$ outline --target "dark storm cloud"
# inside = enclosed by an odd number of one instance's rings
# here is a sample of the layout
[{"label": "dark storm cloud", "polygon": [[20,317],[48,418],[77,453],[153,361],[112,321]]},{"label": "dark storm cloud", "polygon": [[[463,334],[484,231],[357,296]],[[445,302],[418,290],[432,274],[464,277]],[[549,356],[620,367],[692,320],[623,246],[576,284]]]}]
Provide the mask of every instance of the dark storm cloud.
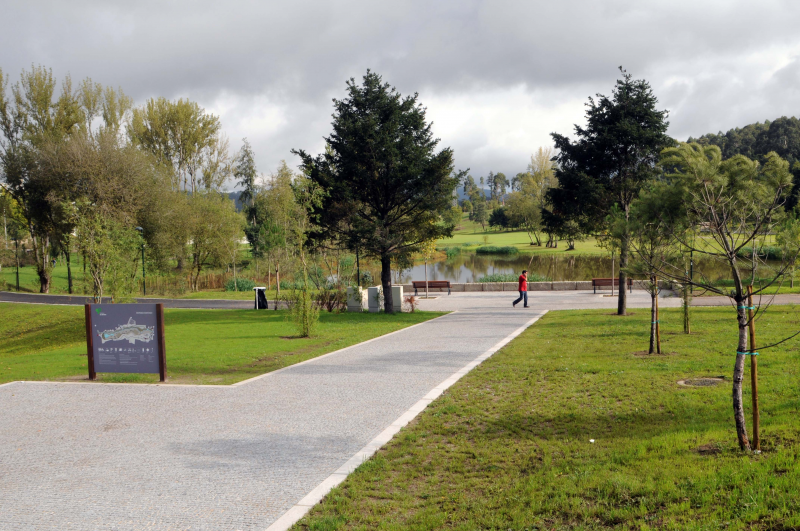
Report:
[{"label": "dark storm cloud", "polygon": [[[436,133],[456,151],[458,166],[472,166],[478,175],[491,169],[514,173],[525,168],[526,154],[547,141],[550,131],[571,132],[571,124],[580,118],[587,95],[610,92],[621,64],[636,76],[650,80],[663,106],[671,110],[671,134],[680,138],[799,112],[800,40],[796,35],[800,6],[795,2],[696,1],[692,2],[609,1],[533,2],[424,1],[402,2],[90,2],[5,2],[0,26],[0,65],[12,78],[33,63],[50,66],[60,78],[69,71],[75,80],[88,76],[104,84],[120,86],[140,103],[149,96],[189,97],[220,114],[235,146],[243,135],[252,139],[261,169],[270,170],[294,147],[319,149],[330,120],[330,98],[344,95],[344,81],[372,67],[404,93],[417,92],[437,121]],[[453,112],[441,111],[452,101],[464,101],[465,127],[452,127]],[[501,108],[506,98],[509,105],[524,105],[519,89],[531,98],[525,114]],[[500,145],[497,131],[508,131],[510,140]]]}]

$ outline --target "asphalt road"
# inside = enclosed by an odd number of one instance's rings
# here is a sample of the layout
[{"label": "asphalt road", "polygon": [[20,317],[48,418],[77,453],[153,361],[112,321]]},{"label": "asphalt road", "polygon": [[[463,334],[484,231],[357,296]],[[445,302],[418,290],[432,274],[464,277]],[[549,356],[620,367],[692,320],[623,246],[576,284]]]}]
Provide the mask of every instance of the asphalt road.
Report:
[{"label": "asphalt road", "polygon": [[[535,302],[537,308],[552,310],[569,309],[586,309],[594,307],[616,307],[616,302],[607,302],[601,303],[597,301],[616,301],[616,298],[609,297],[610,293],[594,293],[586,291],[542,291],[529,293],[530,300]],[[167,308],[204,309],[253,309],[253,301],[244,301],[213,299],[202,300],[193,299],[139,298],[135,301],[142,303],[162,303]],[[51,295],[0,291],[0,302],[34,303],[38,304],[81,305],[92,302],[92,298],[85,296]],[[449,300],[454,301],[461,299],[482,301],[501,300],[511,297],[516,298],[516,292],[470,292],[466,293],[454,293]],[[782,294],[769,297],[765,296],[756,302],[760,305],[767,304],[785,305],[800,304],[800,294]],[[699,307],[708,306],[732,306],[731,298],[717,296],[693,297],[691,305]],[[638,306],[649,305],[649,297],[644,291],[634,290],[629,296],[629,303]],[[423,305],[424,309],[439,310],[451,309],[444,303],[449,299],[441,297],[437,292],[437,304]],[[680,306],[680,300],[668,291],[663,299],[667,305]],[[274,301],[269,300],[269,307],[274,309]],[[102,302],[109,303],[110,298],[104,298]],[[461,306],[455,303],[453,309]]]},{"label": "asphalt road", "polygon": [[[135,302],[152,304],[161,303],[167,308],[206,309],[253,309],[254,301],[228,300],[216,299],[212,300],[190,299],[142,298],[137,298]],[[82,305],[93,302],[92,297],[78,296],[23,293],[0,291],[0,302],[8,302],[61,305]],[[111,302],[110,298],[103,297],[102,302],[107,304]],[[274,301],[268,301],[270,309],[274,309]]]}]

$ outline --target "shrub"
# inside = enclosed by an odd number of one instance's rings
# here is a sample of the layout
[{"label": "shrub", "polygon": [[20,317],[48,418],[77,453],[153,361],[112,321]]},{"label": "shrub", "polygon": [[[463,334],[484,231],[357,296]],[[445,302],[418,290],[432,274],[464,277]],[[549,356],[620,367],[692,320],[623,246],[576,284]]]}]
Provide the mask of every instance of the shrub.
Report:
[{"label": "shrub", "polygon": [[361,274],[361,285],[371,286],[374,282],[373,277],[370,271],[363,271]]},{"label": "shrub", "polygon": [[417,299],[414,295],[409,295],[404,297],[404,300],[411,313],[415,312],[419,303]]},{"label": "shrub", "polygon": [[476,254],[506,254],[504,255],[518,254],[519,250],[515,247],[511,246],[506,246],[500,247],[492,245],[486,245],[480,247],[476,249]]},{"label": "shrub", "polygon": [[308,290],[300,290],[292,293],[290,307],[292,320],[296,328],[301,337],[311,337],[315,334],[318,325],[320,308],[313,300]]},{"label": "shrub", "polygon": [[[512,273],[503,274],[499,273],[495,273],[497,274],[485,275],[477,280],[479,283],[498,282],[517,282],[520,274]],[[548,282],[552,280],[549,277],[529,272],[528,275],[528,282]]]},{"label": "shrub", "polygon": [[[781,260],[783,257],[783,252],[779,247],[771,246],[763,246],[757,248],[757,255],[759,258],[773,260]],[[738,253],[738,257],[746,259],[750,259],[752,257],[753,249],[752,247],[743,247]]]},{"label": "shrub", "polygon": [[461,247],[445,247],[444,250],[448,259],[454,258],[455,256],[460,255],[461,251]]},{"label": "shrub", "polygon": [[283,290],[292,290],[294,289],[301,290],[304,288],[304,284],[302,280],[296,281],[295,282],[284,280],[280,280],[280,288]]},{"label": "shrub", "polygon": [[341,313],[347,309],[346,298],[346,292],[340,289],[321,289],[315,297],[316,304],[330,312],[336,311]]},{"label": "shrub", "polygon": [[250,291],[255,287],[255,283],[252,279],[240,278],[236,279],[235,284],[232,278],[226,281],[224,285],[225,291],[241,291],[245,292]]}]

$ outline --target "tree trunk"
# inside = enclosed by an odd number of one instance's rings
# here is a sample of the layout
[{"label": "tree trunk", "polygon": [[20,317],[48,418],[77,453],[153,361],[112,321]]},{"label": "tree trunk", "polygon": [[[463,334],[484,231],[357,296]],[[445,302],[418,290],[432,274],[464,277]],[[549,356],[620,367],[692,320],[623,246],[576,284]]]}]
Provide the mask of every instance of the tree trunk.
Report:
[{"label": "tree trunk", "polygon": [[20,291],[19,270],[20,265],[19,252],[19,243],[18,238],[15,242],[15,249],[16,271],[16,289],[18,293]]},{"label": "tree trunk", "polygon": [[626,315],[627,305],[627,274],[625,270],[628,264],[629,251],[627,234],[623,236],[620,248],[620,260],[619,281],[618,312],[617,310],[618,315]]},{"label": "tree trunk", "polygon": [[427,267],[427,261],[425,261],[425,276],[426,288],[425,293],[425,297],[427,300],[429,296],[428,287]]},{"label": "tree trunk", "polygon": [[71,261],[69,244],[66,251],[66,261],[68,277],[68,293],[73,295],[73,281],[71,273]]},{"label": "tree trunk", "polygon": [[683,325],[685,334],[690,334],[690,315],[689,311],[690,299],[690,288],[687,283],[683,288]]},{"label": "tree trunk", "polygon": [[744,353],[748,350],[747,316],[743,307],[744,301],[741,300],[737,302],[737,317],[739,329],[738,343],[733,376],[733,381],[732,392],[734,416],[738,440],[741,450],[750,450],[750,443],[748,437],[743,406],[742,391],[742,386],[745,360],[746,356]]},{"label": "tree trunk", "polygon": [[658,298],[659,291],[658,282],[658,277],[654,276],[655,302],[655,326],[656,346],[656,350],[658,354],[662,354],[660,339],[660,316]]},{"label": "tree trunk", "polygon": [[237,275],[236,266],[236,261],[235,254],[234,252],[233,259],[233,267],[234,285],[235,291],[239,292],[238,291]]},{"label": "tree trunk", "polygon": [[[654,354],[656,351],[656,326],[657,314],[656,305],[657,295],[654,287],[651,287],[650,293],[651,295],[651,323],[650,334],[649,349],[648,354]],[[653,282],[653,278],[651,275],[651,283]]]},{"label": "tree trunk", "polygon": [[752,284],[748,288],[748,296],[749,346],[751,366],[751,387],[753,423],[752,427],[753,435],[752,448],[760,452],[760,416],[758,398],[758,378],[756,349],[755,328],[752,293]]},{"label": "tree trunk", "polygon": [[383,254],[381,257],[381,280],[384,299],[384,311],[389,314],[394,313],[393,306],[391,275],[391,271],[390,258],[388,254]]},{"label": "tree trunk", "polygon": [[37,262],[37,274],[39,278],[40,286],[40,293],[49,293],[51,281],[51,267],[49,263],[49,254],[48,250],[49,244],[49,238],[45,237],[40,237],[34,236],[33,228],[29,229],[31,234],[35,257]]},{"label": "tree trunk", "polygon": [[276,261],[275,267],[276,279],[276,294],[275,309],[277,312],[278,306],[278,301],[280,297],[280,289],[279,266],[279,262]]}]

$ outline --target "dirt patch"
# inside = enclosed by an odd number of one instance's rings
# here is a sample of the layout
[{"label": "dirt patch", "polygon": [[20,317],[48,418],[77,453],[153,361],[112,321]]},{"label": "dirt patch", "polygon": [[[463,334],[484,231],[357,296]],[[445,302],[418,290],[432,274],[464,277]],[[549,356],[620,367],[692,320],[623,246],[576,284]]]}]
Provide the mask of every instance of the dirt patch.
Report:
[{"label": "dirt patch", "polygon": [[619,315],[618,313],[614,312],[606,315],[610,315],[622,317],[626,317],[635,315],[635,312],[628,312],[623,315]]},{"label": "dirt patch", "polygon": [[661,354],[655,353],[651,354],[647,351],[636,351],[630,354],[638,358],[647,358],[662,357],[678,355],[678,352],[662,352]]},{"label": "dirt patch", "polygon": [[717,443],[710,443],[697,447],[695,450],[698,454],[703,455],[715,455],[721,453],[721,449]]},{"label": "dirt patch", "polygon": [[692,387],[709,387],[719,385],[725,381],[724,377],[699,377],[697,378],[688,378],[677,382],[679,386]]}]

